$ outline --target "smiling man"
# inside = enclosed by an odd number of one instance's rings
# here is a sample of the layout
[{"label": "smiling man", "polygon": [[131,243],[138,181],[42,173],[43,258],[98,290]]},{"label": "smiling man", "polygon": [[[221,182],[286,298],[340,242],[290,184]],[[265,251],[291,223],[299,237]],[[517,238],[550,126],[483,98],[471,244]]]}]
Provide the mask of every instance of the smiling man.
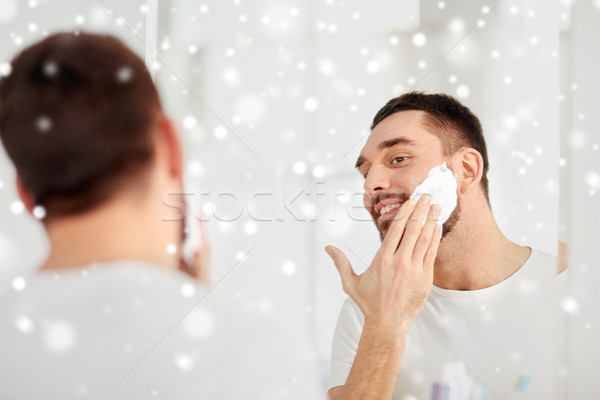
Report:
[{"label": "smiling man", "polygon": [[[554,358],[555,306],[557,265],[555,257],[537,250],[515,244],[502,234],[493,216],[489,201],[487,176],[488,164],[486,145],[479,119],[450,95],[411,92],[391,100],[375,115],[371,133],[355,165],[364,178],[364,203],[382,237],[382,245],[365,274],[356,275],[344,254],[330,245],[326,250],[339,270],[345,292],[350,296],[341,311],[333,342],[332,372],[328,387],[331,399],[505,399],[524,394],[529,398],[553,399]],[[445,162],[456,179],[457,206],[443,225],[442,238],[438,245],[440,226],[432,227],[442,210],[435,204],[429,208],[430,196],[422,196],[416,204],[410,197],[432,168]]]}]

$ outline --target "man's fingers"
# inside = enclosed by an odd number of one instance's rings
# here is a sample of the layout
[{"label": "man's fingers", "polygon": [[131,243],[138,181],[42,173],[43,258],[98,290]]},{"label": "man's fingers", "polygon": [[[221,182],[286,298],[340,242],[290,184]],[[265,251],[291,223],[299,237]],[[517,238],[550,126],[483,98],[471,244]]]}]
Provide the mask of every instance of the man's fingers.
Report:
[{"label": "man's fingers", "polygon": [[413,262],[423,263],[426,252],[430,246],[434,230],[441,212],[441,208],[439,204],[435,204],[430,207],[428,215],[425,224],[422,228],[420,235],[416,242],[412,257]]},{"label": "man's fingers", "polygon": [[340,275],[342,282],[342,286],[345,293],[352,297],[354,289],[354,283],[357,275],[355,274],[349,261],[343,252],[337,248],[333,246],[326,246],[325,250],[332,259]]},{"label": "man's fingers", "polygon": [[427,214],[431,201],[431,197],[428,195],[422,195],[418,201],[416,207],[406,223],[406,229],[401,243],[396,254],[409,257],[406,259],[411,260],[415,246],[415,244],[421,233],[424,219]]},{"label": "man's fingers", "polygon": [[438,249],[442,234],[442,226],[436,223],[431,241],[424,258],[424,269],[425,273],[432,275],[433,271]]},{"label": "man's fingers", "polygon": [[394,217],[394,219],[390,226],[387,233],[384,238],[381,248],[384,253],[389,254],[393,254],[396,250],[402,238],[407,221],[409,216],[412,214],[416,204],[414,200],[407,200],[400,208]]}]

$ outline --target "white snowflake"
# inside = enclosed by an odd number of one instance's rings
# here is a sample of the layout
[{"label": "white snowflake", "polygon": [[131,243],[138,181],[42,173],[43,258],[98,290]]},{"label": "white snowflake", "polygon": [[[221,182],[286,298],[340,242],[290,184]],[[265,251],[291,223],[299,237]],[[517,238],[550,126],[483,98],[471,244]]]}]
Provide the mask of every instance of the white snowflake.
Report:
[{"label": "white snowflake", "polygon": [[249,221],[244,224],[244,232],[249,235],[253,235],[257,232],[258,228],[257,224],[253,221]]},{"label": "white snowflake", "polygon": [[283,263],[282,268],[282,272],[286,275],[290,276],[295,274],[296,270],[296,264],[291,261],[287,261]]},{"label": "white snowflake", "polygon": [[380,71],[381,67],[381,65],[379,61],[377,60],[369,60],[366,65],[366,69],[368,73],[372,74],[376,74]]},{"label": "white snowflake", "polygon": [[304,103],[304,108],[305,110],[310,112],[315,111],[318,109],[319,105],[319,103],[317,99],[313,97],[310,97],[306,99]]},{"label": "white snowflake", "polygon": [[303,175],[307,170],[307,167],[305,163],[301,161],[298,161],[294,163],[292,168],[295,174],[299,175]]},{"label": "white snowflake", "polygon": [[44,73],[49,77],[55,77],[58,72],[58,64],[52,61],[49,61],[44,64],[43,69]]},{"label": "white snowflake", "polygon": [[212,335],[216,327],[216,320],[211,312],[204,308],[196,308],[189,313],[184,319],[182,323],[183,328],[186,333],[193,338],[198,339],[204,339]]},{"label": "white snowflake", "polygon": [[183,118],[183,127],[186,129],[191,130],[197,127],[197,121],[195,117],[190,115],[187,116]]},{"label": "white snowflake", "polygon": [[219,125],[214,128],[213,133],[216,139],[217,139],[221,140],[226,138],[228,134],[228,130],[225,126],[221,125]]},{"label": "white snowflake", "polygon": [[425,45],[427,41],[427,38],[425,34],[421,32],[418,32],[413,35],[412,40],[413,45],[417,47],[421,47]]},{"label": "white snowflake", "polygon": [[470,90],[468,86],[463,84],[464,85],[459,85],[456,89],[456,96],[461,99],[464,99],[470,96]]},{"label": "white snowflake", "polygon": [[169,254],[175,254],[177,251],[177,246],[175,244],[171,243],[166,246],[166,252]]},{"label": "white snowflake", "polygon": [[36,219],[41,220],[45,218],[46,216],[46,211],[44,207],[40,205],[38,205],[33,208],[33,215]]},{"label": "white snowflake", "polygon": [[12,279],[12,285],[13,289],[17,291],[21,291],[25,289],[27,285],[26,279],[21,276],[17,276]]},{"label": "white snowflake", "polygon": [[195,293],[195,287],[193,284],[189,283],[184,283],[181,288],[181,292],[182,296],[187,298],[192,297]]},{"label": "white snowflake", "polygon": [[10,206],[10,209],[13,214],[18,215],[22,214],[24,212],[25,208],[24,204],[21,201],[17,200],[15,201],[13,201]]},{"label": "white snowflake", "polygon": [[2,63],[1,65],[0,63],[0,76],[8,76],[12,72],[12,68],[10,64],[6,63]]},{"label": "white snowflake", "polygon": [[567,313],[572,315],[577,314],[580,310],[580,306],[578,301],[574,298],[570,296],[564,296],[561,300],[561,306],[563,310]]},{"label": "white snowflake", "polygon": [[37,120],[36,125],[39,131],[43,133],[45,133],[49,132],[52,128],[53,124],[52,119],[46,116],[40,116]]},{"label": "white snowflake", "polygon": [[132,80],[133,74],[133,70],[128,66],[123,66],[117,70],[117,75],[116,73],[117,80],[121,83],[127,83]]},{"label": "white snowflake", "polygon": [[597,190],[600,189],[600,175],[598,172],[594,171],[590,171],[586,173],[585,178],[586,183],[589,187],[589,188],[593,190]]},{"label": "white snowflake", "polygon": [[48,323],[44,330],[44,341],[47,347],[52,351],[59,353],[67,352],[73,347],[76,341],[76,335],[75,330],[71,324],[65,321],[53,321],[55,322]]},{"label": "white snowflake", "polygon": [[324,166],[320,165],[317,165],[313,167],[312,172],[313,176],[318,179],[320,179],[324,177],[326,173],[326,170]]},{"label": "white snowflake", "polygon": [[190,355],[183,353],[177,353],[174,359],[175,364],[182,370],[186,372],[192,370],[194,367],[194,361]]}]

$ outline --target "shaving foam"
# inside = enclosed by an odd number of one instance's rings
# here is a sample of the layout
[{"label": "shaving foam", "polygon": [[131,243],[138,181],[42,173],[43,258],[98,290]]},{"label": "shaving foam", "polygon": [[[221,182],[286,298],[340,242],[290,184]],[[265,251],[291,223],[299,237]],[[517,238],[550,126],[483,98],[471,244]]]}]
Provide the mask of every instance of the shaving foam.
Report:
[{"label": "shaving foam", "polygon": [[442,164],[434,167],[428,172],[428,176],[414,190],[410,198],[416,201],[423,195],[427,195],[431,196],[432,200],[431,204],[438,204],[442,207],[438,223],[442,224],[446,222],[457,205],[457,185],[456,178],[450,169],[448,169],[445,161]]}]

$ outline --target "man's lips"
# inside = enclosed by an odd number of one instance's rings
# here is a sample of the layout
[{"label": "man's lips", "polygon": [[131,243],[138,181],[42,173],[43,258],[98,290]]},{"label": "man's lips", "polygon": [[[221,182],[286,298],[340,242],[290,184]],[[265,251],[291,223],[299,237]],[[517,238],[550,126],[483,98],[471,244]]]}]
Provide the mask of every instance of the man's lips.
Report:
[{"label": "man's lips", "polygon": [[400,206],[405,202],[397,198],[390,198],[379,201],[374,207],[374,211],[377,215],[381,215],[382,214],[382,210],[387,207],[387,209],[383,211],[385,212],[383,213],[389,212],[389,208],[395,206]]},{"label": "man's lips", "polygon": [[382,200],[376,204],[373,210],[377,221],[378,225],[383,221],[393,218],[398,211],[400,207],[404,202],[404,201],[398,198],[388,198],[383,200]]},{"label": "man's lips", "polygon": [[[380,225],[383,221],[393,219],[396,214],[397,214],[400,208],[400,204],[396,204],[396,206],[383,213],[382,215],[378,217],[377,222]],[[386,209],[387,208],[382,209],[385,211]]]}]

